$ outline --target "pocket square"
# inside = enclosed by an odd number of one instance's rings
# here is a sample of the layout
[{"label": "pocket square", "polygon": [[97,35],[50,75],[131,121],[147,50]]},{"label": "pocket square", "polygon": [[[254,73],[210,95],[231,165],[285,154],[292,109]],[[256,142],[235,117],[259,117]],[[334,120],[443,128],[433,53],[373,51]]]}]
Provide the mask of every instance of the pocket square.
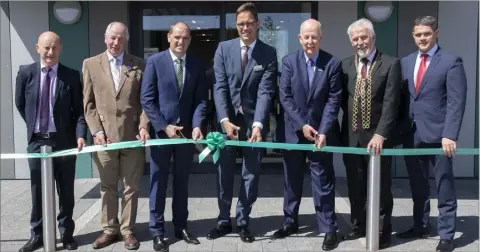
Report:
[{"label": "pocket square", "polygon": [[319,72],[323,72],[323,69],[319,68],[316,70]]},{"label": "pocket square", "polygon": [[252,70],[257,71],[263,70],[263,66],[261,65],[257,65],[253,67],[255,68]]}]

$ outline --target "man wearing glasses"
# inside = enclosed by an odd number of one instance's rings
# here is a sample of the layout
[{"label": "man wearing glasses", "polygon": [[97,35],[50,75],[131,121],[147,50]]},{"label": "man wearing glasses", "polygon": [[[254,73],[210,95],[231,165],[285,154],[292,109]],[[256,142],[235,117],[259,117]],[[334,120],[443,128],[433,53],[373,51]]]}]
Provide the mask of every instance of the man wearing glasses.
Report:
[{"label": "man wearing glasses", "polygon": [[[276,50],[272,47],[257,39],[257,30],[260,24],[256,7],[251,3],[245,3],[236,10],[236,22],[239,38],[219,43],[214,59],[215,82],[214,87],[214,99],[218,117],[227,139],[236,140],[247,140],[251,142],[258,142],[265,138],[269,126],[268,118],[274,96],[277,77],[277,61]],[[257,200],[258,181],[261,164],[262,149],[256,148],[242,147],[241,151],[242,157],[242,179],[236,211],[236,220],[237,230],[243,242],[252,243],[255,239],[248,229],[250,212],[253,204]],[[236,148],[227,145],[221,152],[219,161],[217,186],[218,196],[219,213],[217,226],[207,234],[207,239],[215,239],[232,232],[232,225],[230,219],[230,212],[233,194],[234,174],[236,163]]]}]

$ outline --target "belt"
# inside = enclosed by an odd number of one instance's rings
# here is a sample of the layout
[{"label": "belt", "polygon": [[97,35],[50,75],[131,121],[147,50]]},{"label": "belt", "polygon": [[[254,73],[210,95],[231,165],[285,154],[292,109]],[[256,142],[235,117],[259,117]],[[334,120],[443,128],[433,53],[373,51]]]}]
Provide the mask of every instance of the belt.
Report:
[{"label": "belt", "polygon": [[43,133],[37,132],[39,133],[34,133],[34,136],[38,138],[47,139],[55,137],[56,133],[57,132],[49,132]]}]

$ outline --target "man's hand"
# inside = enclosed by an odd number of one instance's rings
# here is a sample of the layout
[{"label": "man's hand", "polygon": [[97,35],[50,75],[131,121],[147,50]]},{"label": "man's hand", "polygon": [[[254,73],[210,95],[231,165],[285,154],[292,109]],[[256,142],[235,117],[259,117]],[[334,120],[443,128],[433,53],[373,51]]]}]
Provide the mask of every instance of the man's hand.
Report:
[{"label": "man's hand", "polygon": [[451,157],[455,154],[456,150],[456,142],[450,139],[446,138],[442,138],[442,147],[445,155],[449,157]]},{"label": "man's hand", "polygon": [[227,120],[223,122],[222,125],[225,130],[228,137],[233,140],[238,140],[238,132],[240,129],[241,128],[231,123],[231,122]]},{"label": "man's hand", "polygon": [[307,124],[302,127],[302,131],[305,138],[310,141],[315,141],[318,134],[318,133],[314,128]]},{"label": "man's hand", "polygon": [[315,144],[316,148],[320,148],[319,149],[326,145],[326,135],[324,134],[319,134],[315,139]]},{"label": "man's hand", "polygon": [[384,138],[382,136],[378,135],[374,135],[370,141],[367,146],[367,152],[370,153],[371,153],[372,149],[374,151],[373,155],[378,155],[380,154],[383,147]]},{"label": "man's hand", "polygon": [[150,139],[150,136],[148,132],[145,128],[141,128],[138,135],[135,137],[143,143],[141,144],[145,144],[146,142],[146,140]]},{"label": "man's hand", "polygon": [[195,127],[192,132],[192,139],[195,141],[203,139],[203,135],[199,127]]},{"label": "man's hand", "polygon": [[79,152],[82,151],[83,147],[86,145],[85,142],[84,138],[80,137],[79,139],[78,137],[77,144],[77,148]]},{"label": "man's hand", "polygon": [[258,142],[262,141],[261,131],[260,127],[256,126],[254,128],[253,126],[252,133],[251,137],[248,140],[248,142]]},{"label": "man's hand", "polygon": [[170,139],[171,138],[179,138],[178,134],[177,136],[177,131],[179,131],[183,129],[183,127],[181,126],[168,125],[164,130],[164,131]]},{"label": "man's hand", "polygon": [[105,138],[105,134],[103,133],[98,133],[96,134],[95,134],[94,138],[94,142],[96,145],[100,145],[107,146],[107,142]]}]

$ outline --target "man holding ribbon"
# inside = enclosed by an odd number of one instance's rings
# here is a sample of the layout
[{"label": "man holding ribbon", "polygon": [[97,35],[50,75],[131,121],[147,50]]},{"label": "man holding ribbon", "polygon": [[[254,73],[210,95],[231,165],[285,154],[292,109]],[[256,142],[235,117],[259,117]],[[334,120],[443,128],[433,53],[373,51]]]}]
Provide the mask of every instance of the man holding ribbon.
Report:
[{"label": "man holding ribbon", "polygon": [[[398,108],[401,96],[401,76],[400,61],[377,50],[375,46],[375,34],[372,23],[366,19],[360,19],[349,26],[347,32],[352,46],[356,53],[352,56],[343,60],[342,65],[344,75],[343,82],[343,98],[342,141],[345,146],[367,148],[367,152],[377,156],[383,148],[391,148],[393,144],[394,127],[398,112]],[[344,237],[345,241],[365,237],[366,231],[367,174],[370,155],[360,155],[344,154],[343,158],[346,169],[349,199],[351,206],[351,219],[353,227],[352,231]],[[380,230],[379,245],[381,249],[389,246],[391,238],[391,217],[393,205],[393,198],[391,190],[391,173],[392,157],[383,155],[381,159],[380,210]]]},{"label": "man holding ribbon", "polygon": [[[148,126],[148,118],[142,110],[139,97],[141,80],[144,67],[144,60],[124,52],[129,37],[128,28],[120,22],[114,22],[108,25],[105,34],[105,41],[107,48],[105,52],[85,60],[83,64],[84,98],[85,117],[96,144],[105,146],[109,143],[128,141],[138,139],[144,142],[149,139]],[[93,159],[97,167],[101,181],[100,188],[102,200],[102,206],[101,220],[103,232],[91,246],[95,249],[103,248],[117,241],[121,233],[126,249],[137,249],[140,245],[132,230],[136,219],[141,178],[143,174],[145,163],[145,153],[143,147],[109,151],[100,151],[93,153]],[[122,180],[123,192],[120,223],[118,219],[118,180]]]},{"label": "man holding ribbon", "polygon": [[[320,49],[320,42],[323,36],[320,22],[311,18],[302,23],[298,37],[303,48],[284,57],[280,87],[280,100],[285,112],[283,125],[284,132],[277,132],[284,135],[287,143],[301,144],[314,143],[319,148],[327,144],[331,145],[338,144],[339,128],[337,116],[341,105],[342,85],[341,62],[328,53]],[[283,238],[298,231],[298,212],[302,195],[305,161],[308,156],[312,185],[312,191],[316,214],[318,233],[326,233],[322,249],[327,250],[334,249],[337,245],[337,223],[335,213],[335,176],[333,166],[333,154],[324,152],[311,152],[292,150],[283,152],[285,181],[284,192],[284,205],[283,210],[285,217],[283,227],[274,233],[274,238]]]},{"label": "man holding ribbon", "polygon": [[[176,138],[180,136],[195,140],[203,139],[202,128],[206,120],[206,105],[208,97],[208,90],[203,63],[200,59],[187,52],[191,39],[190,29],[185,23],[177,22],[171,26],[168,35],[169,49],[151,56],[147,60],[146,69],[142,83],[141,96],[141,103],[152,124],[151,134],[153,138],[162,139]],[[188,194],[189,174],[193,163],[194,145],[190,144],[182,144],[178,145],[151,146],[150,159],[150,221],[149,226],[153,239],[153,247],[155,251],[168,251],[168,244],[164,241],[165,229],[164,213],[171,155],[173,155],[173,201],[172,205],[173,221],[175,229],[174,234],[176,238],[181,239],[190,244],[199,244],[198,239],[191,234],[187,228],[188,210]]]},{"label": "man holding ribbon", "polygon": [[[257,39],[257,31],[260,25],[257,9],[252,3],[245,3],[236,10],[236,26],[240,37],[232,40],[222,42],[218,45],[214,59],[215,82],[214,87],[214,99],[217,115],[227,139],[236,140],[261,141],[265,138],[269,128],[269,114],[274,96],[277,77],[277,56],[274,48]],[[255,239],[248,229],[249,223],[249,216],[253,205],[257,198],[258,183],[263,149],[257,148],[242,147],[242,175],[236,217],[237,230],[243,242],[252,243]],[[227,146],[221,150],[218,171],[218,179],[217,183],[219,212],[217,226],[209,232],[206,239],[215,239],[232,232],[232,226],[230,218],[230,212],[233,194],[234,174],[236,163],[237,149],[231,146]]]},{"label": "man holding ribbon", "polygon": [[[82,103],[81,79],[79,71],[67,67],[58,62],[62,47],[60,39],[54,32],[45,32],[40,35],[36,48],[40,56],[40,63],[20,66],[16,79],[15,100],[16,106],[27,127],[28,153],[38,153],[43,145],[51,146],[53,151],[58,151],[77,147],[80,152],[85,144],[86,128]],[[74,202],[74,187],[76,156],[53,157],[54,177],[59,198],[58,228],[61,235],[61,240],[64,249],[73,250],[77,249],[78,245],[73,237],[75,226],[73,219]],[[43,246],[41,170],[41,158],[32,158],[28,160],[30,171],[32,208],[30,220],[31,228],[31,238],[19,251],[26,252],[34,251]]]},{"label": "man holding ribbon", "polygon": [[437,19],[430,16],[416,18],[412,36],[419,50],[402,59],[402,66],[403,78],[406,84],[404,88],[408,98],[406,130],[411,134],[405,139],[404,148],[443,148],[444,155],[420,156],[404,156],[410,178],[410,184],[413,202],[413,227],[406,231],[398,234],[399,238],[428,238],[430,231],[429,217],[430,213],[430,198],[429,175],[430,165],[432,165],[437,189],[439,215],[437,221],[437,228],[440,239],[436,251],[445,252],[452,251],[454,247],[453,240],[455,234],[457,203],[454,184],[453,163],[452,157],[456,151],[456,146],[465,110],[467,87],[466,75],[461,58],[439,47],[437,43],[438,29]]}]

